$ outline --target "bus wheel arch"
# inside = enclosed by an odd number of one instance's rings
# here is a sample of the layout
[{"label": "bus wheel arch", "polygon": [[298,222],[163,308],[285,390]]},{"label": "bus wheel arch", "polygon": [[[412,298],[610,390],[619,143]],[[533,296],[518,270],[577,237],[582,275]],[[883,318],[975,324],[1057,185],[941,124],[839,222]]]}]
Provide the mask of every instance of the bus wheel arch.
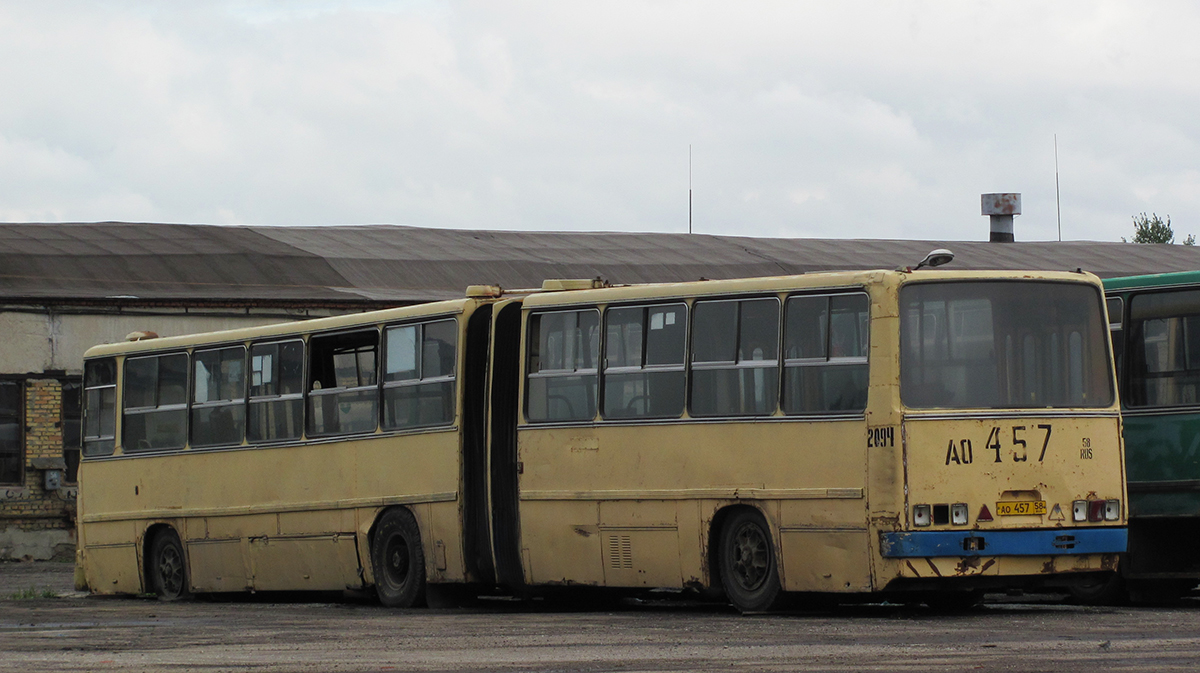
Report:
[{"label": "bus wheel arch", "polygon": [[420,528],[412,511],[405,507],[392,507],[381,512],[370,532],[370,557],[376,595],[384,606],[405,608],[423,606],[425,602],[426,588],[426,564]]},{"label": "bus wheel arch", "polygon": [[171,524],[159,523],[149,527],[143,537],[144,587],[148,593],[154,593],[161,601],[173,601],[187,598],[190,594],[190,573],[188,569],[186,552],[176,529]]},{"label": "bus wheel arch", "polygon": [[759,612],[769,610],[777,604],[782,594],[776,543],[766,516],[757,508],[746,505],[734,505],[718,511],[710,528],[709,561],[713,586],[721,586],[727,599],[741,612]]}]

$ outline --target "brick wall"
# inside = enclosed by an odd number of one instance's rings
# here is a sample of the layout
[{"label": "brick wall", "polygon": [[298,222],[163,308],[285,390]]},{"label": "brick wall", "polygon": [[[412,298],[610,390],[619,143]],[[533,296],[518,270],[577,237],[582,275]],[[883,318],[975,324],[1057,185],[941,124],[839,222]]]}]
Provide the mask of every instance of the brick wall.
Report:
[{"label": "brick wall", "polygon": [[30,378],[25,381],[25,476],[23,486],[0,486],[0,530],[11,527],[25,532],[74,529],[75,511],[74,488],[68,488],[47,492],[43,486],[43,471],[31,467],[31,460],[38,458],[61,458],[63,454],[62,417],[62,387],[59,380]]}]

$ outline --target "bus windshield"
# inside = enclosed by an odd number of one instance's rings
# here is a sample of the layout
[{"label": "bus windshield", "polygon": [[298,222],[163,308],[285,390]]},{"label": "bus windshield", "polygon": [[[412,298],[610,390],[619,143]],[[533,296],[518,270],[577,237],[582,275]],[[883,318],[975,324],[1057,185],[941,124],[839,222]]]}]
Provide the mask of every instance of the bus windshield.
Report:
[{"label": "bus windshield", "polygon": [[1100,294],[1093,285],[1039,281],[961,281],[906,284],[900,292],[901,344],[901,398],[906,407],[918,409],[1007,408],[1103,408],[1113,404],[1112,376]]}]

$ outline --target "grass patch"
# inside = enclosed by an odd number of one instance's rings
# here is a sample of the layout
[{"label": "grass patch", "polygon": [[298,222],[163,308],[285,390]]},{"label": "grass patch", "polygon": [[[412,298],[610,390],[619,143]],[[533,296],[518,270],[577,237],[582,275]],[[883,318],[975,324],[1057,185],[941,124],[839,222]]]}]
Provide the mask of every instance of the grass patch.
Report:
[{"label": "grass patch", "polygon": [[19,591],[10,595],[9,598],[13,600],[29,600],[51,598],[55,598],[59,595],[54,590],[47,587],[38,588],[36,587],[30,587]]}]

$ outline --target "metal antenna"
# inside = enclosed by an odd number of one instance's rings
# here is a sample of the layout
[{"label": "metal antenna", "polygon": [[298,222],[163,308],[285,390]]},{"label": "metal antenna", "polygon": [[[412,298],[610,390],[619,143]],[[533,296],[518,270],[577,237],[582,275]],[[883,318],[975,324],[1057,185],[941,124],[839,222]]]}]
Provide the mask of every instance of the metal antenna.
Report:
[{"label": "metal antenna", "polygon": [[1058,224],[1058,241],[1062,242],[1061,221],[1061,204],[1059,184],[1059,171],[1058,164],[1057,141],[1057,137],[1054,133],[1055,176],[1056,188],[1056,205]]},{"label": "metal antenna", "polygon": [[692,234],[692,145],[689,143],[689,224],[688,234]]}]

